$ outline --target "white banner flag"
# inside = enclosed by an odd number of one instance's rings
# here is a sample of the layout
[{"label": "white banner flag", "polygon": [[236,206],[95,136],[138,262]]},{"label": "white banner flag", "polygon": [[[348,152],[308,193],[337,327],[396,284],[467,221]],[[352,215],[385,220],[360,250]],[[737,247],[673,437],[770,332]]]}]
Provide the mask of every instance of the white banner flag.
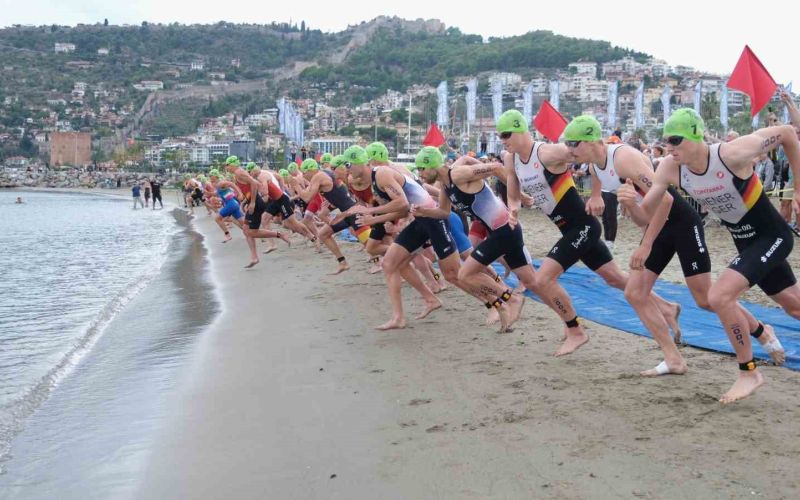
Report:
[{"label": "white banner flag", "polygon": [[530,125],[532,118],[533,94],[533,84],[531,81],[527,86],[524,92],[523,97],[523,115],[525,119],[526,123]]},{"label": "white banner flag", "polygon": [[281,98],[277,100],[277,104],[279,115],[279,131],[281,134],[285,134],[286,128],[286,108],[285,106],[286,102],[285,98]]},{"label": "white banner flag", "polygon": [[634,128],[639,129],[643,128],[644,124],[643,108],[644,102],[644,84],[642,80],[637,88],[635,96],[634,107],[635,107],[634,118]]},{"label": "white banner flag", "polygon": [[503,112],[502,93],[503,95],[503,82],[499,79],[495,79],[492,83],[492,98],[494,121],[497,122]]},{"label": "white banner flag", "polygon": [[728,89],[726,85],[723,85],[721,90],[720,107],[720,112],[719,110],[720,117],[720,121],[724,129],[727,131],[728,127]]},{"label": "white banner flag", "polygon": [[438,101],[437,112],[437,125],[440,127],[444,127],[448,125],[448,95],[447,82],[443,81],[437,86],[437,97]]},{"label": "white banner flag", "polygon": [[607,109],[607,118],[606,125],[611,132],[616,129],[618,96],[618,82],[614,81],[609,85]]},{"label": "white banner flag", "polygon": [[473,78],[467,82],[466,108],[467,110],[467,120],[470,124],[474,124],[476,120],[477,88],[477,80]]},{"label": "white banner flag", "polygon": [[[786,124],[790,123],[790,119],[789,115],[788,106],[784,106],[783,115],[783,123]],[[785,92],[791,97],[792,97],[792,82],[788,82],[790,83],[784,87]]]},{"label": "white banner flag", "polygon": [[670,102],[671,94],[671,90],[668,84],[665,84],[661,97],[662,108],[663,114],[663,121],[665,124],[671,114],[671,107]]},{"label": "white banner flag", "polygon": [[549,87],[550,93],[550,97],[549,101],[552,106],[557,110],[559,110],[560,103],[559,98],[560,88],[560,84],[559,80],[550,81]]},{"label": "white banner flag", "polygon": [[702,86],[702,81],[698,81],[695,87],[694,94],[694,109],[699,115],[701,112],[701,108]]}]

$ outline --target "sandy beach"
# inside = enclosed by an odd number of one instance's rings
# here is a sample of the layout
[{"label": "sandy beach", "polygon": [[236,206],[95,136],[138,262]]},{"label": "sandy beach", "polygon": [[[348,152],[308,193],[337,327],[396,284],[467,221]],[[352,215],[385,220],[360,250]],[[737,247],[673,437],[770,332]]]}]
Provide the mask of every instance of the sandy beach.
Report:
[{"label": "sandy beach", "polygon": [[[446,306],[423,321],[410,320],[407,330],[381,333],[372,328],[386,319],[389,304],[382,275],[367,275],[366,254],[350,243],[343,247],[353,269],[340,276],[328,276],[336,261],[328,254],[321,256],[295,238],[297,248],[288,252],[283,244],[252,270],[242,270],[248,256],[241,232],[227,245],[210,217],[196,216],[195,228],[204,235],[223,311],[203,336],[190,368],[185,370],[171,420],[152,455],[137,498],[791,498],[800,496],[799,373],[768,366],[762,369],[768,383],[753,397],[725,408],[716,401],[737,374],[732,357],[685,347],[681,349],[691,369],[687,376],[644,379],[636,374],[662,360],[654,341],[587,322],[591,342],[571,357],[555,359],[562,326],[548,308],[529,300],[513,333],[499,335],[483,325],[486,309],[452,287],[440,295]],[[557,229],[540,214],[527,212],[524,219],[527,244],[537,259],[556,241]],[[622,268],[638,235],[628,221],[623,221],[616,253]],[[421,308],[420,300],[404,289],[409,320]],[[730,242],[725,230],[711,227],[709,241]],[[733,246],[712,253],[716,273]],[[680,275],[673,262],[669,279]]]}]

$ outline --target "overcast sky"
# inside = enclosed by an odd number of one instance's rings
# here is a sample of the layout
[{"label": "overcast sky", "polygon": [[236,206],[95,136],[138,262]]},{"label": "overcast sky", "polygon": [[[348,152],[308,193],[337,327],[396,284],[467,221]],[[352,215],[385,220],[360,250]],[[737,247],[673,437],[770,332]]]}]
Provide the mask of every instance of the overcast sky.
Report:
[{"label": "overcast sky", "polygon": [[466,33],[488,36],[512,36],[538,29],[546,29],[564,35],[606,40],[620,46],[636,49],[666,60],[671,65],[681,64],[716,73],[730,73],[745,44],[749,44],[779,84],[795,80],[795,87],[800,89],[800,71],[797,45],[791,36],[800,29],[800,8],[784,1],[752,3],[743,8],[736,2],[675,0],[663,2],[645,0],[637,2],[568,0],[563,2],[520,1],[498,2],[481,2],[485,7],[476,8],[472,2],[417,0],[402,0],[390,2],[357,2],[352,0],[289,2],[232,0],[138,0],[124,3],[105,0],[0,0],[0,27],[15,24],[53,24],[70,25],[100,22],[106,17],[111,24],[138,24],[145,20],[150,22],[211,23],[220,21],[262,23],[305,20],[308,26],[326,31],[338,31],[381,15],[395,15],[406,19],[435,18]]}]

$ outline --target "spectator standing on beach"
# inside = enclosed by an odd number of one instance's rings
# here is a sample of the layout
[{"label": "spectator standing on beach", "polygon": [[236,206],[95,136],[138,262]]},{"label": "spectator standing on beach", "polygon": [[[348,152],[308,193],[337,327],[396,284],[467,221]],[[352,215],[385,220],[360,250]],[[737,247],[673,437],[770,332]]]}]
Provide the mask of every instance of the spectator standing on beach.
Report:
[{"label": "spectator standing on beach", "polygon": [[159,183],[157,178],[152,178],[149,182],[152,189],[153,205],[153,210],[157,209],[156,208],[156,200],[158,200],[161,209],[163,209],[163,203],[161,193],[161,184]]},{"label": "spectator standing on beach", "polygon": [[151,187],[149,181],[145,180],[144,185],[144,196],[145,202],[144,206],[147,207],[149,206],[149,202],[151,195]]},{"label": "spectator standing on beach", "polygon": [[137,183],[132,186],[133,206],[134,211],[137,207],[137,204],[141,205],[141,208],[144,208],[144,205],[142,201],[141,192],[141,186]]},{"label": "spectator standing on beach", "polygon": [[755,166],[755,172],[761,180],[765,190],[769,191],[771,190],[774,176],[774,164],[767,154],[763,153],[757,158]]},{"label": "spectator standing on beach", "polygon": [[487,151],[487,140],[488,142],[487,136],[485,132],[482,132],[480,136],[480,155],[486,155]]}]

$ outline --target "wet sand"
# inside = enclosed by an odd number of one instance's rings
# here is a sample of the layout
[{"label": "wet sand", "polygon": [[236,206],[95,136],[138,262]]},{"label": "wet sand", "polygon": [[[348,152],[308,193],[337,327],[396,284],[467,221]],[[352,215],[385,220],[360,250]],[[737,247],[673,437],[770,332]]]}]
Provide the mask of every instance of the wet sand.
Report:
[{"label": "wet sand", "polygon": [[[382,333],[372,328],[387,319],[389,305],[382,276],[367,274],[366,254],[350,243],[343,248],[353,268],[341,276],[328,276],[336,262],[328,253],[320,256],[303,244],[289,252],[282,243],[253,270],[242,270],[248,259],[244,238],[237,229],[232,243],[220,244],[221,232],[206,215],[199,215],[195,227],[205,235],[223,311],[203,337],[191,368],[184,375],[182,393],[174,405],[173,420],[154,451],[137,498],[797,498],[800,480],[799,374],[782,368],[763,367],[767,383],[754,397],[724,408],[717,401],[738,373],[732,357],[690,348],[681,348],[691,370],[686,376],[643,379],[636,374],[662,360],[654,341],[587,322],[591,342],[569,358],[554,359],[563,327],[548,308],[529,300],[514,333],[499,335],[483,325],[486,309],[452,287],[440,295],[446,306],[421,322],[411,319],[423,304],[405,288],[409,329]],[[539,213],[524,213],[528,247],[538,259],[555,242],[558,230]],[[637,242],[639,237],[623,222],[615,255],[627,263],[626,241]],[[717,270],[725,251],[712,252]],[[714,250],[717,234],[712,227],[709,239]],[[719,227],[721,246],[727,233]]]}]

